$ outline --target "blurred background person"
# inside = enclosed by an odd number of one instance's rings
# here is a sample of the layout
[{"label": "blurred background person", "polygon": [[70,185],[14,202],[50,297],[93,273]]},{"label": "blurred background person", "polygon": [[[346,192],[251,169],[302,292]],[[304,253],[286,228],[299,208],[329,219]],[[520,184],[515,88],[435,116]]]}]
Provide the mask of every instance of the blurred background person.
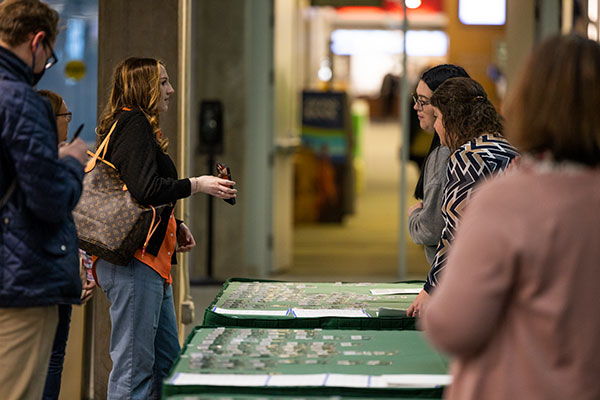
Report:
[{"label": "blurred background person", "polygon": [[505,169],[518,154],[517,150],[502,136],[503,128],[502,118],[488,99],[486,92],[478,82],[469,78],[451,78],[442,83],[433,94],[431,98],[435,120],[434,127],[440,138],[441,144],[447,146],[452,153],[448,163],[442,202],[442,212],[444,226],[434,259],[424,287],[407,311],[408,316],[421,316],[425,309],[431,293],[437,285],[445,265],[448,250],[451,245],[465,208],[477,186],[491,176]]},{"label": "blurred background person", "polygon": [[426,333],[435,346],[454,357],[452,365],[453,383],[445,395],[450,399],[599,399],[600,341],[600,299],[598,295],[600,287],[600,245],[600,114],[598,108],[600,99],[600,44],[574,35],[547,39],[531,55],[507,103],[507,136],[524,154],[517,169],[484,185],[471,202],[452,248],[443,281],[432,297],[423,321]]}]

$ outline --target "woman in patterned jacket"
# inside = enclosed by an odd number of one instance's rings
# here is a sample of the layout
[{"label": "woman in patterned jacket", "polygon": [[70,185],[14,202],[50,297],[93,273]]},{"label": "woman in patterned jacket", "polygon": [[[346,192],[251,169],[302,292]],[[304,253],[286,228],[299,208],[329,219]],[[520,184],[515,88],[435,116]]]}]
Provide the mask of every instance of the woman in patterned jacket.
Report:
[{"label": "woman in patterned jacket", "polygon": [[448,249],[452,242],[460,220],[466,206],[478,184],[507,167],[518,154],[517,150],[502,136],[503,120],[489,100],[485,91],[479,83],[469,78],[451,78],[441,84],[431,97],[435,118],[434,128],[440,137],[441,143],[449,148],[451,153],[446,172],[446,180],[442,201],[442,214],[444,221],[444,227],[428,277],[423,289],[406,312],[410,316],[421,316],[432,292],[440,279],[440,273],[444,268]]}]

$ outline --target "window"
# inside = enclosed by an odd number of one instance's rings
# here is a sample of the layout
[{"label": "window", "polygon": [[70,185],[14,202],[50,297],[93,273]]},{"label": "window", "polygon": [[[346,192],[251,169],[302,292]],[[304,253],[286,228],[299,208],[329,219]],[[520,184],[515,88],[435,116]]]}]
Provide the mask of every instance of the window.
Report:
[{"label": "window", "polygon": [[459,20],[466,25],[504,25],[506,21],[506,0],[459,0]]}]

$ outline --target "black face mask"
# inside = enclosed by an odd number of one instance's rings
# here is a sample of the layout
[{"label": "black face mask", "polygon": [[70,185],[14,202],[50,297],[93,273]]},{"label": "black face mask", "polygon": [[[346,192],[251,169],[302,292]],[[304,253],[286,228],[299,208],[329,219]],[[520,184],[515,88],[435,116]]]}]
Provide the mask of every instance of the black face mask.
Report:
[{"label": "black face mask", "polygon": [[33,73],[33,77],[32,86],[36,86],[36,85],[41,79],[45,72],[45,70],[44,68],[41,72],[37,73]]},{"label": "black face mask", "polygon": [[[35,51],[33,52],[32,67],[31,65],[33,75],[32,86],[35,86],[41,79],[45,72],[45,67],[41,72],[37,73],[35,71]],[[36,49],[37,51],[37,46]]]}]

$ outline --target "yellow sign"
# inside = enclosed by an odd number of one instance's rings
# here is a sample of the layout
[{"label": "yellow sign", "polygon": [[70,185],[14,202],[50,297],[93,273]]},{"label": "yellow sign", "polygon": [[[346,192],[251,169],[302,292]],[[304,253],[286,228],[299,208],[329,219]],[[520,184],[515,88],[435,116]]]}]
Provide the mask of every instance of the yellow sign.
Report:
[{"label": "yellow sign", "polygon": [[67,63],[65,67],[65,75],[69,78],[77,81],[81,79],[85,76],[86,72],[86,67],[83,61],[77,60],[72,60]]}]

